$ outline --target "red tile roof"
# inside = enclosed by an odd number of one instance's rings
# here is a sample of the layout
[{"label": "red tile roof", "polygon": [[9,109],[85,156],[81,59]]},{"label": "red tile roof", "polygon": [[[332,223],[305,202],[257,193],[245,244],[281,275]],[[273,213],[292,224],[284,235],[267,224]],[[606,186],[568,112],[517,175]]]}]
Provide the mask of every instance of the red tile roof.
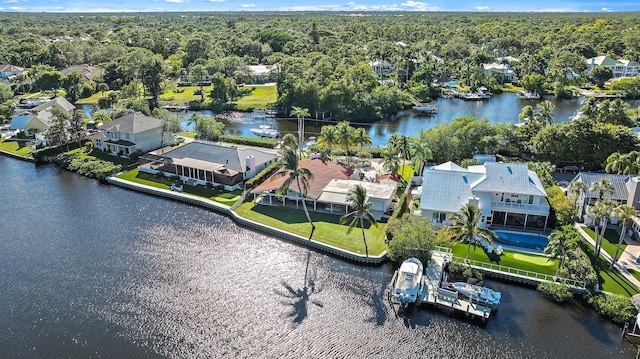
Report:
[{"label": "red tile roof", "polygon": [[[317,198],[321,195],[323,190],[330,181],[334,179],[348,179],[353,172],[353,170],[336,163],[327,161],[320,159],[308,159],[299,161],[299,168],[306,168],[313,174],[314,180],[310,183],[310,187],[306,197]],[[280,188],[287,178],[283,176],[274,180],[268,179],[251,191],[251,193],[259,193],[266,192]],[[297,186],[293,184],[291,189],[297,191]]]}]

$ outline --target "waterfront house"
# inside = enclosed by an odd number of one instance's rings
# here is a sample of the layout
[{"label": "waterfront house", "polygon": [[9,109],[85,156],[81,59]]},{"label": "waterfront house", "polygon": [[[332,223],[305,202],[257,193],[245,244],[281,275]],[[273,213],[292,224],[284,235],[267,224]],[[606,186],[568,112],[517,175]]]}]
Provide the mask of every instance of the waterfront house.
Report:
[{"label": "waterfront house", "polygon": [[[299,164],[300,168],[306,168],[313,174],[314,179],[310,184],[306,197],[307,206],[310,210],[344,215],[350,210],[346,199],[348,192],[358,184],[366,189],[368,199],[372,204],[372,212],[376,218],[381,218],[384,213],[388,213],[393,207],[392,203],[398,186],[397,182],[385,183],[368,182],[349,179],[354,171],[337,163],[318,159],[301,160]],[[291,184],[283,198],[276,193],[285,181],[285,176],[273,180],[268,179],[251,191],[257,203],[263,205],[286,206],[301,208],[302,197],[299,192],[296,184]]]},{"label": "waterfront house", "polygon": [[577,199],[579,208],[579,216],[582,220],[586,212],[587,208],[594,205],[599,199],[599,192],[589,190],[594,183],[599,183],[602,179],[606,179],[610,182],[614,189],[613,193],[607,192],[603,194],[603,199],[610,199],[619,204],[627,204],[637,209],[640,209],[640,191],[639,180],[638,176],[587,172],[579,172],[571,182],[582,182],[586,189]]},{"label": "waterfront house", "polygon": [[151,152],[140,157],[140,171],[154,174],[159,171],[168,176],[175,175],[187,183],[204,185],[208,183],[214,185],[223,185],[228,190],[241,189],[245,181],[253,177],[265,168],[277,160],[277,154],[258,149],[231,146],[202,141],[195,141],[176,148],[171,147]]},{"label": "waterfront house", "polygon": [[487,75],[500,79],[501,78],[506,82],[512,82],[517,79],[517,75],[512,69],[511,65],[508,64],[490,63],[488,64],[483,64],[483,72]]},{"label": "waterfront house", "polygon": [[611,58],[604,55],[600,55],[586,60],[587,64],[587,71],[590,71],[594,68],[598,66],[603,66],[607,67],[611,69],[613,73],[613,78],[628,77],[637,77],[640,73],[640,64],[634,61],[621,59],[616,60]]},{"label": "waterfront house", "polygon": [[18,66],[7,64],[0,64],[0,80],[3,80],[4,83],[9,83],[10,78],[16,75],[23,74],[27,73],[26,69]]},{"label": "waterfront house", "polygon": [[389,62],[376,60],[371,62],[370,65],[372,68],[375,75],[378,79],[387,78],[393,73],[394,69],[393,67]]},{"label": "waterfront house", "polygon": [[91,139],[95,148],[114,155],[126,157],[137,152],[147,152],[167,145],[173,143],[173,135],[166,130],[163,121],[154,118],[139,114],[128,114],[105,124],[100,127],[101,131],[93,135]]},{"label": "waterfront house", "polygon": [[276,74],[275,67],[271,65],[248,65],[248,68],[251,75],[249,78],[251,82],[247,82],[254,84],[262,84],[270,82],[276,82]]},{"label": "waterfront house", "polygon": [[76,107],[63,97],[57,97],[45,103],[30,109],[20,110],[11,118],[10,129],[20,132],[24,132],[25,136],[30,137],[35,136],[38,141],[44,140],[43,136],[44,132],[54,124],[53,111],[59,111],[67,118],[71,118]]},{"label": "waterfront house", "polygon": [[60,74],[61,73],[67,76],[75,72],[79,72],[82,76],[82,82],[95,81],[97,77],[101,76],[104,72],[104,70],[100,68],[86,64],[82,64],[80,65],[76,65],[70,66],[64,69],[60,70]]},{"label": "waterfront house", "polygon": [[436,224],[449,225],[451,215],[460,211],[463,205],[469,203],[479,208],[482,212],[481,225],[485,227],[508,227],[526,229],[546,230],[550,208],[544,188],[535,172],[528,169],[526,164],[487,162],[483,165],[469,166],[467,170],[452,162],[448,162],[443,164],[426,168],[423,173],[422,193],[420,199],[421,216],[429,218]]}]

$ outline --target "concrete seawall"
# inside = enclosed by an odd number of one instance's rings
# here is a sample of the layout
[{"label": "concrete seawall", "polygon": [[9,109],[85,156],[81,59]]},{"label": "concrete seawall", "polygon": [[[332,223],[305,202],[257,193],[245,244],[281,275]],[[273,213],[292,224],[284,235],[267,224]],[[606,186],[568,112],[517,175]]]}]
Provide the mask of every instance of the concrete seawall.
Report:
[{"label": "concrete seawall", "polygon": [[128,189],[174,200],[203,207],[231,217],[236,223],[267,234],[281,238],[332,254],[338,257],[352,261],[365,264],[380,264],[386,261],[386,251],[377,256],[371,256],[367,257],[358,253],[348,251],[304,237],[294,234],[250,220],[240,216],[232,210],[230,206],[225,205],[185,193],[175,192],[135,183],[111,176],[106,179],[108,183]]}]

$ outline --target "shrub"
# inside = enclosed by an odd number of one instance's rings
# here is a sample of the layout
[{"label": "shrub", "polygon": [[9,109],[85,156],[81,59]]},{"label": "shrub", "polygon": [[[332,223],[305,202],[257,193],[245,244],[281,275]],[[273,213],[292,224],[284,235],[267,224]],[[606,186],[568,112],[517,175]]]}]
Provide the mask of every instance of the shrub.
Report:
[{"label": "shrub", "polygon": [[627,322],[635,317],[636,310],[630,299],[622,296],[613,294],[588,292],[584,296],[588,303],[601,315],[610,319],[619,324]]},{"label": "shrub", "polygon": [[476,279],[482,280],[484,276],[483,273],[473,268],[469,267],[467,267],[462,273],[463,276],[468,279],[469,278],[478,278]]},{"label": "shrub", "polygon": [[111,162],[105,161],[92,157],[83,156],[78,152],[72,154],[68,153],[61,154],[53,158],[53,161],[62,167],[87,177],[103,180],[108,176],[121,171],[122,167],[121,165],[117,165]]},{"label": "shrub", "polygon": [[448,269],[450,273],[462,275],[462,274],[467,268],[466,266],[461,263],[454,262],[450,262],[448,265]]},{"label": "shrub", "polygon": [[274,148],[278,141],[279,140],[271,139],[252,138],[239,136],[221,136],[220,141],[238,144],[266,148]]},{"label": "shrub", "polygon": [[543,282],[537,286],[537,290],[542,293],[550,297],[555,301],[559,303],[562,303],[568,300],[573,298],[573,294],[571,293],[566,285],[557,283],[549,282]]},{"label": "shrub", "polygon": [[274,173],[281,167],[280,161],[276,161],[268,166],[255,176],[245,182],[245,189],[250,189],[255,187],[271,176]]}]

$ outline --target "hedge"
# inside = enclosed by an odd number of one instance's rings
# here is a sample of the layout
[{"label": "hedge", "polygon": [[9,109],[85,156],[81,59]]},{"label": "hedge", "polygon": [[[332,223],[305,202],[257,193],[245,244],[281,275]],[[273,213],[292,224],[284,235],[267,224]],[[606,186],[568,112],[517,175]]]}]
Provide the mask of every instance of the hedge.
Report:
[{"label": "hedge", "polygon": [[268,178],[280,168],[281,164],[279,160],[273,163],[267,167],[254,177],[246,181],[245,185],[245,189],[248,190],[254,188]]},{"label": "hedge", "polygon": [[243,145],[247,145],[252,146],[266,148],[274,148],[278,141],[273,139],[252,138],[239,136],[229,136],[225,135],[220,137],[220,141]]},{"label": "hedge", "polygon": [[636,309],[630,299],[619,295],[603,293],[593,294],[595,293],[588,292],[584,296],[588,303],[600,314],[610,319],[619,324],[627,322],[636,317]]},{"label": "hedge", "polygon": [[53,157],[65,152],[75,149],[79,148],[80,144],[76,142],[68,143],[68,150],[66,145],[57,145],[35,150],[31,152],[32,157],[36,163],[40,163],[46,161],[46,158]]}]

